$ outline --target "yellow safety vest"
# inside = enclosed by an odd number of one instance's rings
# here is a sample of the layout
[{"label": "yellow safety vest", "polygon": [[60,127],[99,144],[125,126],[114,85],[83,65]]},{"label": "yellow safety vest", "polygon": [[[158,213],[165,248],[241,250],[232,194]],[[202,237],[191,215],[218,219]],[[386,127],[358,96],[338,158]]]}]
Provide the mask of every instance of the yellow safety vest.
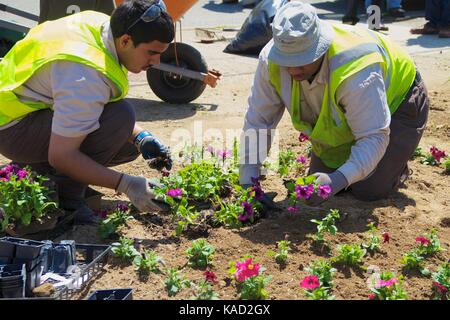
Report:
[{"label": "yellow safety vest", "polygon": [[6,125],[12,121],[23,117],[32,112],[53,107],[40,102],[20,102],[13,91],[23,84],[40,68],[47,63],[57,60],[68,60],[89,66],[99,71],[114,83],[119,90],[118,96],[112,97],[110,102],[121,100],[126,96],[129,87],[127,76],[127,70],[118,63],[102,42],[101,35],[101,27],[104,22],[108,21],[110,17],[102,13],[91,11],[85,11],[80,13],[71,15],[57,20],[46,22],[31,29],[24,39],[16,43],[0,63],[0,126]]},{"label": "yellow safety vest", "polygon": [[[312,151],[330,168],[338,168],[348,160],[352,147],[356,141],[348,125],[343,112],[336,101],[336,90],[344,80],[370,65],[378,63],[384,72],[388,103],[391,114],[395,112],[402,102],[409,90],[416,76],[416,70],[412,59],[402,48],[382,35],[373,31],[346,25],[333,25],[334,38],[329,49],[326,54],[329,62],[329,80],[326,86],[320,113],[317,121],[314,126],[301,120],[300,91],[300,82],[292,80],[291,86],[292,90],[291,97],[291,117],[294,127],[298,130],[308,135],[312,144]],[[280,97],[282,97],[282,88],[280,67],[269,60],[269,79]]]}]

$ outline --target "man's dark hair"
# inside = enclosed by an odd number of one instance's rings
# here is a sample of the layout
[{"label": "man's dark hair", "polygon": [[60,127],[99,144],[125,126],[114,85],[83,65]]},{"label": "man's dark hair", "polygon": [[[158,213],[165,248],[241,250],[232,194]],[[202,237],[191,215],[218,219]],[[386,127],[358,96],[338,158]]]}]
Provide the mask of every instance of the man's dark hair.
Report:
[{"label": "man's dark hair", "polygon": [[[157,40],[163,43],[171,43],[175,35],[173,20],[167,12],[162,11],[160,17],[153,21],[145,22],[141,19],[139,19],[144,12],[152,5],[160,0],[128,0],[130,1],[125,1],[115,9],[111,16],[111,22],[110,22],[112,33],[114,38],[118,38],[125,34],[129,34],[136,48],[141,43],[146,43]],[[126,30],[138,19],[140,20],[129,30]]]}]

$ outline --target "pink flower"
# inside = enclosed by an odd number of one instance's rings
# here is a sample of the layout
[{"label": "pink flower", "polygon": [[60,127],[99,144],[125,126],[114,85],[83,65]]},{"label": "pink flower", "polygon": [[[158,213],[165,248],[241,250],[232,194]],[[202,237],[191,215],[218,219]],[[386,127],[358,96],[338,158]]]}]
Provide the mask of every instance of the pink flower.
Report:
[{"label": "pink flower", "polygon": [[299,199],[309,199],[314,192],[314,186],[311,184],[310,184],[306,186],[298,185],[295,186],[296,197]]},{"label": "pink flower", "polygon": [[398,282],[397,278],[395,277],[388,280],[379,280],[377,284],[376,288],[387,287],[391,286],[393,284]]},{"label": "pink flower", "polygon": [[314,275],[312,275],[305,277],[300,283],[300,287],[307,290],[313,290],[320,286],[320,283],[318,277]]},{"label": "pink flower", "polygon": [[20,180],[24,179],[28,174],[28,171],[27,171],[23,169],[22,169],[18,171],[17,172],[17,176],[19,179]]},{"label": "pink flower", "polygon": [[385,231],[382,235],[383,239],[383,243],[389,243],[390,237],[388,233],[386,232]]},{"label": "pink flower", "polygon": [[297,212],[297,208],[294,206],[290,206],[287,208],[289,212],[293,213]]},{"label": "pink flower", "polygon": [[372,293],[368,295],[368,299],[371,300],[375,300],[376,296],[376,295]]},{"label": "pink flower", "polygon": [[175,197],[182,196],[183,192],[180,188],[176,188],[178,189],[169,189],[166,194],[167,195],[171,197]]},{"label": "pink flower", "polygon": [[164,167],[161,171],[162,176],[164,177],[168,177],[170,174],[170,172],[165,168]]},{"label": "pink flower", "polygon": [[252,262],[252,258],[248,258],[243,262],[237,261],[236,264],[236,272],[233,274],[237,280],[241,282],[248,278],[259,275],[260,265],[258,264],[253,264]]},{"label": "pink flower", "polygon": [[324,199],[328,198],[330,193],[332,192],[332,189],[330,185],[320,185],[318,186],[318,190],[317,192],[318,196]]},{"label": "pink flower", "polygon": [[206,149],[206,151],[207,151],[212,155],[214,155],[215,150],[214,149],[212,146],[208,146]]},{"label": "pink flower", "polygon": [[231,151],[229,150],[223,149],[225,150],[219,150],[217,151],[217,155],[218,157],[223,159],[227,158],[231,156]]},{"label": "pink flower", "polygon": [[217,277],[215,273],[212,271],[208,270],[203,273],[203,274],[205,277],[206,281],[210,282],[214,284],[215,283],[217,283]]},{"label": "pink flower", "polygon": [[431,241],[424,237],[416,237],[415,241],[416,239],[416,241],[421,243],[421,245],[428,245],[430,242]]},{"label": "pink flower", "polygon": [[430,148],[430,152],[431,154],[437,162],[440,162],[441,158],[447,157],[446,156],[445,151],[437,149],[437,148],[433,146]]},{"label": "pink flower", "polygon": [[446,287],[442,285],[438,282],[434,281],[433,284],[439,291],[442,295],[443,294],[447,293],[448,290],[447,287]]},{"label": "pink flower", "polygon": [[299,163],[306,164],[306,157],[302,155],[300,156],[295,160]]},{"label": "pink flower", "polygon": [[304,134],[305,133],[300,133],[299,138],[298,138],[300,142],[303,142],[309,140],[309,139],[308,135]]}]

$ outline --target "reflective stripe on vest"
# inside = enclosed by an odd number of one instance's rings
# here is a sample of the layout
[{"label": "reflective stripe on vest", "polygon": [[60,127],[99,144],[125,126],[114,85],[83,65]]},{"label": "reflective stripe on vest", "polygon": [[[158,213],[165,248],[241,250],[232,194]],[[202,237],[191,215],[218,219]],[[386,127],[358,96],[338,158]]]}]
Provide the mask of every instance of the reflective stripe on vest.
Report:
[{"label": "reflective stripe on vest", "polygon": [[65,60],[80,63],[92,67],[101,73],[116,85],[119,92],[117,96],[111,98],[110,102],[121,100],[126,96],[129,88],[126,69],[121,66],[103,44],[101,37],[101,26],[111,18],[107,15],[92,11],[85,11],[80,13],[71,15],[54,21],[48,21],[31,29],[27,36],[22,40],[16,43],[0,63],[0,126],[6,125],[12,121],[21,118],[34,111],[53,107],[40,102],[21,102],[13,91],[23,84],[42,66],[55,60]]},{"label": "reflective stripe on vest", "polygon": [[[403,100],[414,80],[416,71],[412,59],[397,45],[385,38],[371,31],[347,25],[333,25],[334,39],[327,53],[327,58],[329,62],[329,80],[325,87],[321,111],[314,127],[301,120],[300,95],[300,83],[290,78],[291,97],[290,106],[291,119],[295,128],[310,136],[313,151],[329,168],[337,168],[346,162],[350,155],[351,148],[356,142],[343,113],[336,100],[336,90],[344,80],[372,64],[379,64],[383,71],[385,85],[387,89],[387,100],[391,114],[395,112]],[[283,97],[283,85],[279,66],[269,61],[269,79],[280,97]]]}]

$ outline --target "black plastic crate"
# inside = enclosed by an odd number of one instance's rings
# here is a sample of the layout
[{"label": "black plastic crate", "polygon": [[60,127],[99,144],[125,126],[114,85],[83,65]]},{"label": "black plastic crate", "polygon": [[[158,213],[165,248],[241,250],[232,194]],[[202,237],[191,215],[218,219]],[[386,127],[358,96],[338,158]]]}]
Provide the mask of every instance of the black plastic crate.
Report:
[{"label": "black plastic crate", "polygon": [[129,288],[122,288],[118,289],[97,290],[92,293],[87,300],[133,300],[132,293],[133,289]]}]

